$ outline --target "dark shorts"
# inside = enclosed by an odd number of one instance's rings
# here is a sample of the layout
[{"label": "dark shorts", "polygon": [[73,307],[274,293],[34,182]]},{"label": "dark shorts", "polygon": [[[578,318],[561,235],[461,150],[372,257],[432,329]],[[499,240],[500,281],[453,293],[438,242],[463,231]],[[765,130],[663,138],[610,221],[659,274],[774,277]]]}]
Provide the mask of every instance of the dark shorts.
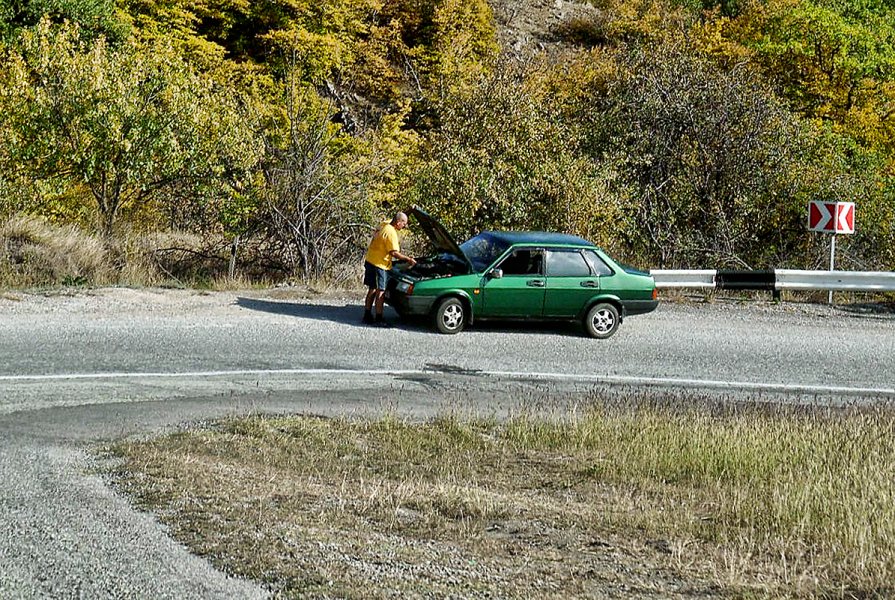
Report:
[{"label": "dark shorts", "polygon": [[365,261],[364,267],[365,267],[363,284],[369,288],[380,290],[385,290],[388,278],[388,274],[386,270],[375,266]]}]

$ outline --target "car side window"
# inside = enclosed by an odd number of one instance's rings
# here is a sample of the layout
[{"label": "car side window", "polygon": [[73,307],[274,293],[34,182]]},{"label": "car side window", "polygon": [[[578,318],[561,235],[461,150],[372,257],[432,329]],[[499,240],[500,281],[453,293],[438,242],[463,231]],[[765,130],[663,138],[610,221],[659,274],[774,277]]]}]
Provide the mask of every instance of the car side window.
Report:
[{"label": "car side window", "polygon": [[592,274],[590,268],[579,250],[560,250],[550,250],[547,255],[547,276],[554,277],[588,277]]},{"label": "car side window", "polygon": [[599,276],[608,276],[613,274],[612,269],[601,259],[597,253],[591,250],[585,250],[584,255],[594,275]]},{"label": "car side window", "polygon": [[505,276],[537,276],[542,274],[543,253],[540,250],[534,249],[519,249],[514,251],[498,265]]}]

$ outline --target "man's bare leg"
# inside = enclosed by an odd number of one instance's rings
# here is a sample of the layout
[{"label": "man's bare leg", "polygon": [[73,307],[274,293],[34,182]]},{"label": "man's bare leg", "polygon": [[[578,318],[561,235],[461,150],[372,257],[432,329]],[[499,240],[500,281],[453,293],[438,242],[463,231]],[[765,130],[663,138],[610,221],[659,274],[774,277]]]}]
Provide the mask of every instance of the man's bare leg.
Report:
[{"label": "man's bare leg", "polygon": [[384,306],[384,302],[385,292],[381,290],[377,290],[375,296],[376,318],[377,321],[383,321]]},{"label": "man's bare leg", "polygon": [[377,292],[374,288],[369,288],[366,295],[365,300],[364,317],[363,315],[362,323],[368,324],[372,324],[374,321],[372,310]]}]

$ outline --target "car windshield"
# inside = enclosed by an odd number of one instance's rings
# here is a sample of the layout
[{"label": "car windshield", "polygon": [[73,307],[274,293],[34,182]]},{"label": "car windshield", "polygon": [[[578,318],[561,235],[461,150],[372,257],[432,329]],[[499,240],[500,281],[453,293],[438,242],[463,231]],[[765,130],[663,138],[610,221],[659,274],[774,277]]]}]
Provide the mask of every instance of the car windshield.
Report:
[{"label": "car windshield", "polygon": [[476,272],[482,272],[507,250],[509,244],[503,240],[497,239],[486,233],[482,233],[468,240],[461,244],[460,248],[470,261]]}]

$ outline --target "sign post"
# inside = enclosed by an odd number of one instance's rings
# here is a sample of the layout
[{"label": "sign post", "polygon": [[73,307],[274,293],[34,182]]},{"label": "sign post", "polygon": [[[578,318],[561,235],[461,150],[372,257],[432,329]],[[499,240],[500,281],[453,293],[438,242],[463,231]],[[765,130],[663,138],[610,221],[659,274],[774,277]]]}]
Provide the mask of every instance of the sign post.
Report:
[{"label": "sign post", "polygon": [[[830,248],[830,272],[834,271],[835,259],[836,235],[839,233],[852,235],[855,231],[855,202],[836,202],[810,201],[808,215],[808,230],[813,231],[828,232],[832,233]],[[829,290],[828,303],[832,304],[833,290]]]},{"label": "sign post", "polygon": [[[835,231],[831,237],[830,264],[830,268],[828,269],[832,272],[835,270],[834,267],[835,250],[836,242],[836,234]],[[829,289],[828,296],[828,304],[831,305],[833,304],[833,291]]]}]

